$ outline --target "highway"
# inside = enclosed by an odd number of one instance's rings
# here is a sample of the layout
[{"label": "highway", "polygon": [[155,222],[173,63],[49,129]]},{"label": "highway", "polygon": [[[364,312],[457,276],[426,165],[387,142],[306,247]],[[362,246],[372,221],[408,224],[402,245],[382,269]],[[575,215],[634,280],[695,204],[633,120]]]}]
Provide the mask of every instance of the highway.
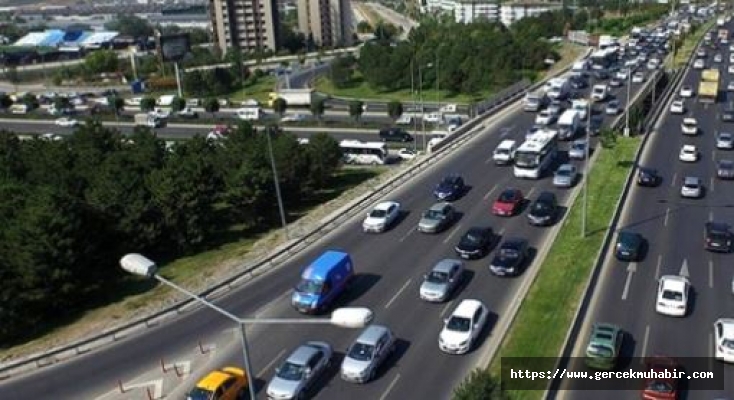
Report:
[{"label": "highway", "polygon": [[[732,255],[712,253],[704,250],[704,223],[712,220],[731,224],[734,219],[734,183],[716,179],[716,161],[723,159],[734,160],[734,152],[715,149],[715,134],[720,131],[731,131],[731,125],[722,123],[719,117],[726,104],[734,99],[734,94],[724,89],[734,76],[727,73],[729,46],[721,46],[724,61],[718,64],[722,78],[719,101],[716,105],[699,103],[697,99],[686,99],[686,115],[671,115],[666,111],[645,148],[641,165],[658,169],[662,176],[662,184],[657,188],[633,187],[625,204],[618,228],[641,233],[648,241],[649,249],[643,260],[634,265],[616,260],[611,253],[607,254],[599,280],[573,351],[574,357],[582,357],[589,337],[591,324],[599,322],[612,323],[622,328],[627,334],[623,355],[642,358],[659,355],[680,358],[701,357],[697,363],[688,362],[688,373],[707,370],[719,362],[714,360],[713,324],[719,317],[732,318],[734,310]],[[687,316],[682,318],[669,317],[656,313],[657,279],[664,275],[683,275],[689,277],[694,292]],[[556,397],[562,399],[587,399],[591,392],[595,399],[641,398],[642,380],[624,383],[626,391],[602,391],[586,392],[579,390],[583,381],[561,381],[561,390]],[[734,366],[720,365],[727,383],[725,390],[691,390],[682,395],[688,400],[734,398]],[[685,176],[696,176],[704,179],[705,197],[701,199],[684,199],[680,197],[681,183]],[[682,144],[696,144],[701,156],[697,163],[683,163],[677,159]],[[680,126],[684,116],[697,118],[700,133],[695,137],[682,135]],[[697,89],[701,71],[690,69],[682,82]],[[568,370],[587,370],[577,358]],[[707,67],[718,65],[712,61],[714,52],[708,49]],[[700,385],[689,381],[686,385]],[[625,371],[627,365],[618,368]]]},{"label": "highway", "polygon": [[[519,236],[528,239],[535,253],[549,245],[549,229],[533,227],[527,223],[525,214],[508,218],[490,215],[490,206],[500,191],[509,186],[518,187],[532,200],[543,190],[555,191],[564,205],[567,201],[570,190],[553,188],[548,177],[538,181],[514,179],[510,168],[493,166],[490,153],[502,139],[511,138],[522,141],[526,130],[533,124],[535,114],[523,112],[517,104],[506,110],[471,141],[385,198],[401,202],[408,214],[390,231],[375,236],[361,233],[359,217],[351,220],[284,265],[247,284],[218,301],[219,305],[241,316],[274,317],[300,317],[290,305],[289,296],[302,268],[326,249],[337,248],[347,250],[353,258],[358,276],[355,286],[341,304],[370,307],[376,312],[376,323],[387,324],[399,338],[397,353],[379,373],[376,380],[365,385],[348,384],[338,378],[338,366],[343,353],[358,332],[329,327],[308,325],[267,327],[259,325],[248,330],[254,373],[258,379],[259,398],[264,398],[263,387],[272,376],[274,368],[288,352],[303,341],[315,339],[328,341],[338,354],[334,368],[312,392],[317,398],[366,400],[389,399],[448,399],[453,389],[478,362],[494,340],[494,326],[515,299],[516,291],[528,274],[516,278],[500,279],[490,274],[487,267],[493,253],[481,260],[467,262],[466,283],[448,304],[427,304],[418,299],[418,289],[423,274],[440,259],[455,256],[453,248],[464,231],[475,225],[489,225],[503,238]],[[139,382],[161,376],[161,358],[194,360],[191,375],[176,381],[175,389],[165,391],[167,398],[179,398],[208,370],[229,364],[242,365],[241,351],[231,332],[232,324],[207,310],[198,310],[183,315],[171,323],[156,327],[104,349],[0,384],[0,398],[49,398],[64,399],[95,398],[109,392],[103,399],[119,399],[113,395],[118,381]],[[440,352],[436,341],[443,321],[460,299],[475,298],[482,300],[492,312],[489,326],[477,349],[464,356],[450,356]],[[435,202],[431,194],[432,187],[447,173],[461,173],[471,189],[454,204],[462,214],[461,219],[442,234],[432,235],[419,234],[415,228],[422,212]],[[214,342],[227,335],[226,345],[220,343],[212,357],[195,357],[198,341]],[[538,268],[537,263],[531,263],[527,269]],[[626,87],[614,91],[625,93]]]},{"label": "highway", "polygon": [[374,2],[366,3],[366,5],[370,7],[388,23],[393,25],[398,28],[403,27],[403,32],[401,32],[400,37],[402,40],[406,40],[411,30],[419,25],[419,23],[379,3]]}]

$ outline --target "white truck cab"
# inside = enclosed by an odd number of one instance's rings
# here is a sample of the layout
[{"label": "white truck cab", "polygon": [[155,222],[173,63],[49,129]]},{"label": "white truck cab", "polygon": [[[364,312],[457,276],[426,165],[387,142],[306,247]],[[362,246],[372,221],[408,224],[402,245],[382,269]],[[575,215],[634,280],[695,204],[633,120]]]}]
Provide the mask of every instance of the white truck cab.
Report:
[{"label": "white truck cab", "polygon": [[501,142],[494,151],[492,157],[495,164],[499,165],[503,165],[510,164],[514,159],[515,152],[517,147],[516,145],[516,141],[507,139]]}]

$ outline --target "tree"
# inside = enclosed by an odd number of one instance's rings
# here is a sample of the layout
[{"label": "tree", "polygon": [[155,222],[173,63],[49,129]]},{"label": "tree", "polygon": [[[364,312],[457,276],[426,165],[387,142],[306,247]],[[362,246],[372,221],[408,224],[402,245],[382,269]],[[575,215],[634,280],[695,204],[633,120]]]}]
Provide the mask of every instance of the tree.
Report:
[{"label": "tree", "polygon": [[218,99],[214,98],[207,98],[204,103],[204,107],[205,111],[211,113],[212,118],[214,118],[215,113],[216,113],[220,110],[220,105]]},{"label": "tree", "polygon": [[186,100],[183,98],[179,97],[175,97],[172,102],[171,105],[171,110],[174,112],[178,112],[186,108]]},{"label": "tree", "polygon": [[112,50],[99,50],[91,53],[86,56],[84,62],[85,67],[91,74],[97,74],[107,72],[116,72],[119,68],[119,56]]},{"label": "tree", "polygon": [[280,97],[279,97],[272,101],[272,108],[274,112],[280,115],[280,117],[283,117],[287,109],[288,105],[286,100]]},{"label": "tree", "polygon": [[5,71],[6,79],[11,83],[14,85],[14,91],[18,91],[17,85],[20,83],[20,77],[15,64],[11,64],[6,66]]},{"label": "tree", "polygon": [[108,103],[110,108],[112,109],[115,114],[115,116],[119,118],[119,115],[120,111],[124,109],[124,99],[115,95],[107,97],[107,101]]},{"label": "tree", "polygon": [[302,33],[294,31],[289,25],[281,24],[279,32],[280,36],[279,42],[283,48],[287,49],[290,54],[295,54],[300,51],[304,49],[306,42],[306,36]]},{"label": "tree", "polygon": [[403,106],[401,102],[397,101],[391,101],[387,104],[387,108],[388,116],[391,118],[395,120],[399,118],[403,113]]},{"label": "tree", "polygon": [[37,96],[34,94],[29,92],[25,94],[22,100],[23,104],[25,104],[28,108],[32,110],[38,108],[39,106],[39,102]]},{"label": "tree", "polygon": [[338,141],[331,136],[325,133],[316,133],[309,138],[309,142],[306,146],[306,152],[309,160],[308,183],[315,189],[323,189],[332,175],[339,165],[342,158],[342,153]]},{"label": "tree", "polygon": [[66,110],[72,108],[72,105],[68,97],[57,96],[54,99],[53,105],[56,110]]},{"label": "tree", "polygon": [[361,20],[357,25],[357,32],[362,33],[369,33],[373,32],[373,29],[369,22],[365,20]]},{"label": "tree", "polygon": [[148,96],[143,98],[140,103],[140,107],[141,111],[146,112],[148,112],[153,111],[156,105],[156,99],[152,97]]},{"label": "tree", "polygon": [[184,74],[183,81],[184,90],[189,94],[197,96],[201,96],[209,94],[209,91],[207,87],[203,76],[201,71],[197,70],[193,70]]},{"label": "tree", "polygon": [[105,25],[106,29],[119,32],[121,35],[130,36],[134,38],[146,38],[154,35],[153,27],[146,20],[131,14],[118,14],[116,19]]},{"label": "tree", "polygon": [[345,88],[352,81],[353,71],[353,66],[355,62],[354,58],[351,56],[337,56],[332,62],[331,66],[330,77],[332,82],[336,88]]},{"label": "tree", "polygon": [[4,94],[0,94],[0,108],[5,109],[6,109],[12,106],[13,102],[12,98],[7,94],[3,93]]},{"label": "tree", "polygon": [[453,396],[453,400],[504,400],[508,398],[502,390],[496,379],[487,372],[479,369],[475,369],[470,374],[454,391]]},{"label": "tree", "polygon": [[360,119],[364,111],[364,103],[358,100],[354,100],[349,102],[349,115],[354,118],[354,120],[358,122]]},{"label": "tree", "polygon": [[326,99],[320,97],[316,97],[310,105],[310,109],[313,116],[316,117],[320,123],[325,112],[325,103]]}]

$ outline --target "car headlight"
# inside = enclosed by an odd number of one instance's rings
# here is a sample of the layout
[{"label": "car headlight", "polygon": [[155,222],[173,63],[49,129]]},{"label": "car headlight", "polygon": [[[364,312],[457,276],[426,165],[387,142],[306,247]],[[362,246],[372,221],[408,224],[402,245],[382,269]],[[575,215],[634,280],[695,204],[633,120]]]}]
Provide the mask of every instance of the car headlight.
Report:
[{"label": "car headlight", "polygon": [[460,348],[461,347],[463,347],[467,345],[468,344],[468,340],[465,340],[459,343]]}]

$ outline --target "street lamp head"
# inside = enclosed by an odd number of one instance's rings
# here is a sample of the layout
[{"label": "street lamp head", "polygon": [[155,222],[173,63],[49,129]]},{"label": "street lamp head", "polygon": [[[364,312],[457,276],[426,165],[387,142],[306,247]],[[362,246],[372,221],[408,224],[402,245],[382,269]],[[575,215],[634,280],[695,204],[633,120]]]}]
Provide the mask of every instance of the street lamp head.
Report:
[{"label": "street lamp head", "polygon": [[347,328],[362,328],[368,325],[373,320],[374,314],[370,309],[362,307],[346,307],[344,308],[339,308],[333,311],[331,315],[331,324],[337,326]]},{"label": "street lamp head", "polygon": [[120,266],[126,271],[132,274],[142,276],[149,278],[153,277],[157,271],[157,265],[151,260],[140,254],[134,253],[123,256],[120,260]]}]

